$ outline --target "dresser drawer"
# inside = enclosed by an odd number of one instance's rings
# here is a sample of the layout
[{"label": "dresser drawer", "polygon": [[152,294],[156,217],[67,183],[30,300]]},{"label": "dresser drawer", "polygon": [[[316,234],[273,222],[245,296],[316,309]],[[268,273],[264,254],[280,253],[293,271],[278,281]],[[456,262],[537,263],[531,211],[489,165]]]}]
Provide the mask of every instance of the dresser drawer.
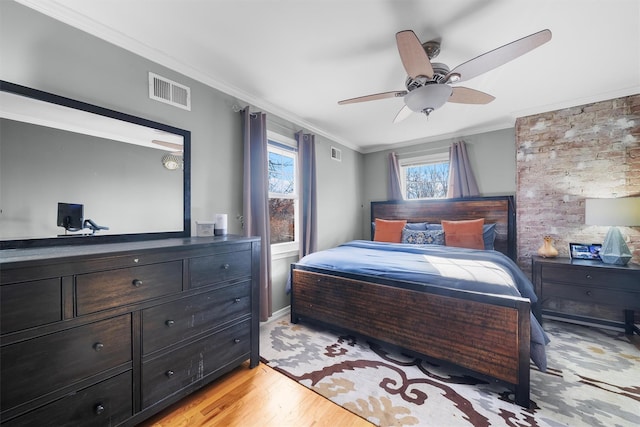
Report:
[{"label": "dresser drawer", "polygon": [[62,290],[60,278],[47,279],[0,286],[0,330],[2,334],[17,331],[62,320]]},{"label": "dresser drawer", "polygon": [[100,372],[132,361],[131,347],[132,339],[130,314],[109,319],[1,347],[1,408],[5,410],[74,382],[91,376]]},{"label": "dresser drawer", "polygon": [[613,284],[618,288],[623,288],[633,290],[639,288],[639,276],[637,273],[635,278],[625,270],[601,268],[591,268],[585,269],[584,267],[567,265],[544,265],[541,275],[543,281],[560,281],[574,284],[591,285],[603,285],[608,283]]},{"label": "dresser drawer", "polygon": [[182,291],[182,261],[174,261],[161,264],[156,264],[78,275],[76,279],[77,293],[77,309],[78,315],[82,315],[124,305],[139,302],[151,298]]},{"label": "dresser drawer", "polygon": [[142,370],[142,407],[145,408],[214,373],[225,366],[243,357],[249,358],[251,328],[250,321],[247,320],[226,329],[214,335],[205,337],[187,346],[168,353],[162,357],[143,363]]},{"label": "dresser drawer", "polygon": [[251,313],[250,282],[243,282],[203,294],[193,296],[143,310],[142,316],[143,322],[143,354],[147,354],[167,346],[195,336],[224,323],[228,323]]},{"label": "dresser drawer", "polygon": [[545,301],[561,299],[601,305],[609,305],[631,309],[640,309],[640,292],[630,292],[622,290],[600,287],[579,286],[566,284],[548,283],[543,283],[542,288],[543,302],[542,300],[543,309],[545,306]]},{"label": "dresser drawer", "polygon": [[35,410],[25,415],[3,423],[3,427],[34,426],[59,426],[78,427],[85,426],[89,427],[114,426],[132,416],[132,375],[130,370],[112,378],[76,392],[45,406]]},{"label": "dresser drawer", "polygon": [[190,266],[191,286],[192,288],[205,286],[236,278],[245,277],[250,277],[251,273],[251,250],[243,250],[234,252],[217,254],[212,256],[196,257],[189,260]]}]

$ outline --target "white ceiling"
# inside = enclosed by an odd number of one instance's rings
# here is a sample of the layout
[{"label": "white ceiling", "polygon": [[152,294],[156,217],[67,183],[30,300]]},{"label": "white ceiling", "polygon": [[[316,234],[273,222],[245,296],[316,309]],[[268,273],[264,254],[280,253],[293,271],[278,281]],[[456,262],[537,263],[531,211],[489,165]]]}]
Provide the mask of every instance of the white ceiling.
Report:
[{"label": "white ceiling", "polygon": [[[237,98],[240,104],[266,110],[311,131],[363,152],[511,127],[517,117],[623,96],[640,93],[640,0],[446,0],[17,0],[26,5],[200,81]],[[452,68],[480,54],[545,28],[552,30],[552,41],[498,68],[461,84],[494,95],[497,99],[488,105],[446,104],[428,117],[415,113],[399,124],[391,123],[404,102],[399,98],[339,106],[337,100],[404,88],[405,73],[397,51],[394,33],[411,28],[423,42],[440,36],[442,40],[441,54],[436,59]]]}]

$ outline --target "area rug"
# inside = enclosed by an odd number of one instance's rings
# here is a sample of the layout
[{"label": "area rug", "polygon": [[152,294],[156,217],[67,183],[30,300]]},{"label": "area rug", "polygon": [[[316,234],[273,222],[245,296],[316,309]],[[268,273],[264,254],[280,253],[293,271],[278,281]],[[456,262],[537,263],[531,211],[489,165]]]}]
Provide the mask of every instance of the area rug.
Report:
[{"label": "area rug", "polygon": [[569,426],[640,426],[640,350],[631,343],[629,337],[619,332],[547,320],[543,326],[552,340],[547,348],[549,369],[544,374],[531,365],[531,391],[532,409],[525,409],[515,404],[507,388],[496,383],[488,383],[450,367],[446,368],[400,353],[393,348],[371,342],[360,336],[320,327],[304,322],[294,325],[286,317],[261,325],[261,359],[276,370],[374,424],[380,426],[475,426],[546,427]]}]

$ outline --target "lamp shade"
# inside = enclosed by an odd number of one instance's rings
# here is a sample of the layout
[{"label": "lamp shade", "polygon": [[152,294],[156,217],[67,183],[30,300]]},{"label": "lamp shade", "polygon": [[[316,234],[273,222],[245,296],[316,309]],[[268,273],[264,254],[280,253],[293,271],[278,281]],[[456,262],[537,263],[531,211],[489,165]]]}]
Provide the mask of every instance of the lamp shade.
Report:
[{"label": "lamp shade", "polygon": [[585,199],[585,224],[590,225],[615,226],[640,226],[640,197],[628,197],[624,198],[592,199]]}]

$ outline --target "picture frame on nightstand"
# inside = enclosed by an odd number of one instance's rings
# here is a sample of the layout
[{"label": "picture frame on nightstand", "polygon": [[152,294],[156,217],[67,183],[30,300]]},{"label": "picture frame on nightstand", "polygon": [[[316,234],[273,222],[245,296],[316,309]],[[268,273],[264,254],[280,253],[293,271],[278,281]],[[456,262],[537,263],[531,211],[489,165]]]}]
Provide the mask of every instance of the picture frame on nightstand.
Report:
[{"label": "picture frame on nightstand", "polygon": [[571,260],[572,259],[597,261],[601,261],[601,258],[599,254],[602,246],[601,244],[593,244],[573,243],[569,243],[569,252]]}]

